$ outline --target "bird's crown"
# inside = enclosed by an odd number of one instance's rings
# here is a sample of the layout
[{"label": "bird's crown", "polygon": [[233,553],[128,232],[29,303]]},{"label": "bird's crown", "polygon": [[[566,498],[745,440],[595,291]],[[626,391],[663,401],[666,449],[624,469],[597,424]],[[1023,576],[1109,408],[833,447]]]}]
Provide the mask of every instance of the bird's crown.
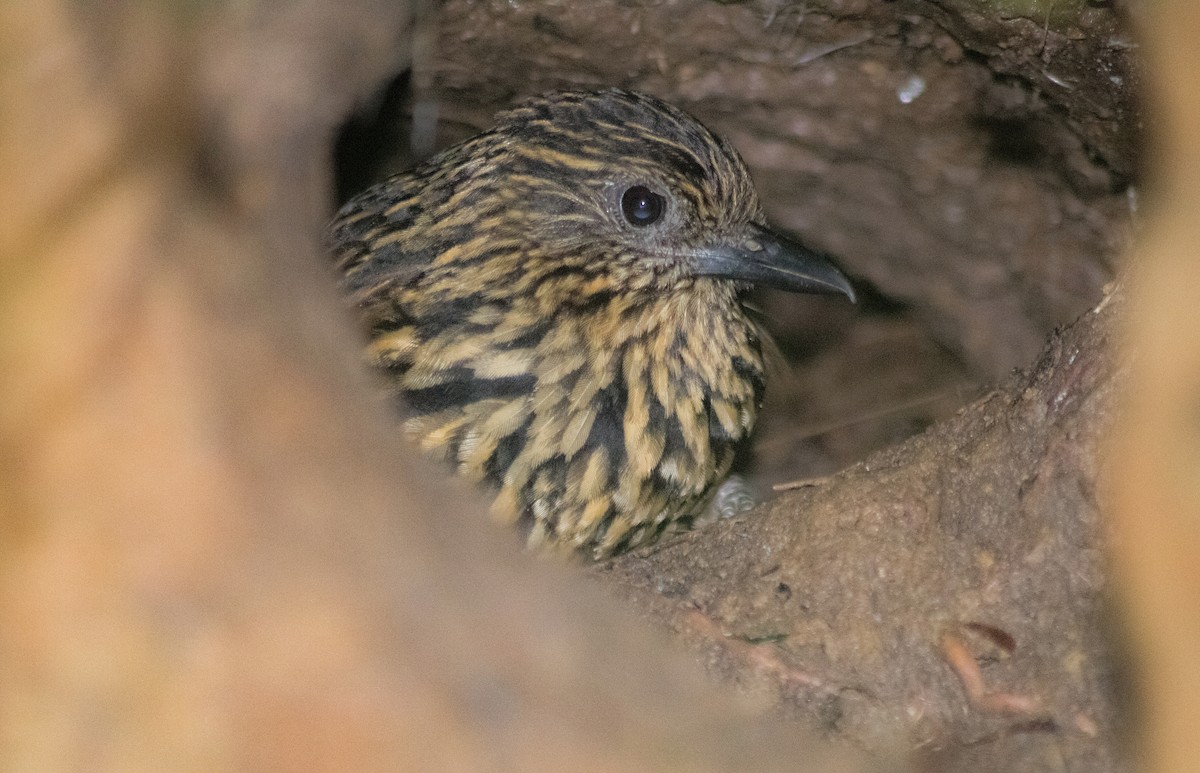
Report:
[{"label": "bird's crown", "polygon": [[613,89],[602,91],[563,91],[535,97],[499,115],[494,129],[430,161],[430,179],[439,182],[438,169],[452,168],[456,174],[439,179],[457,189],[438,198],[476,206],[473,225],[490,227],[496,240],[511,240],[527,271],[531,260],[552,259],[560,272],[577,263],[581,271],[622,276],[634,285],[673,283],[688,275],[687,251],[762,218],[760,204],[745,164],[731,145],[682,111],[650,95]]}]

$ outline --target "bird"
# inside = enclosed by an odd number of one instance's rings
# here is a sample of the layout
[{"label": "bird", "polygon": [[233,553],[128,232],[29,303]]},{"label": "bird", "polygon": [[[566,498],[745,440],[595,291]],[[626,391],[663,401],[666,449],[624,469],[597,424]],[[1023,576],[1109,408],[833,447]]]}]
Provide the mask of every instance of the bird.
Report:
[{"label": "bird", "polygon": [[493,127],[353,197],[335,215],[326,236],[344,290],[367,332],[366,359],[402,407],[404,429],[424,452],[495,495],[490,510],[494,519],[517,526],[530,548],[602,558],[653,542],[668,531],[688,528],[711,507],[740,447],[748,441],[764,398],[767,333],[746,305],[746,292],[755,285],[856,298],[853,287],[829,258],[771,229],[746,165],[732,145],[685,112],[645,92],[610,89],[558,91],[527,99],[497,116]]}]

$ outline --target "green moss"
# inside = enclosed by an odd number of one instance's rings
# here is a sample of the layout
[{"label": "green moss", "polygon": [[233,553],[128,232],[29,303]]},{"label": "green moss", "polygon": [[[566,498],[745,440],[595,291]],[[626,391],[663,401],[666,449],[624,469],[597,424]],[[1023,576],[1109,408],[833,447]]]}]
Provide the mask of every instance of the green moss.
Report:
[{"label": "green moss", "polygon": [[755,645],[767,643],[778,643],[784,641],[788,638],[788,634],[784,633],[767,633],[758,635],[744,634],[736,634],[731,637]]}]

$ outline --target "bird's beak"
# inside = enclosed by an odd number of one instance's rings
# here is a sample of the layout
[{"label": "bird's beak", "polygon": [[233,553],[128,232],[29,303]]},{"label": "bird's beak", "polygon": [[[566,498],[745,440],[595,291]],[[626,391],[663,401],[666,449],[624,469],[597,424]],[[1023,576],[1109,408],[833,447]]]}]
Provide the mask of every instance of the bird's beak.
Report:
[{"label": "bird's beak", "polygon": [[751,223],[735,234],[694,251],[690,256],[695,273],[699,275],[754,283],[794,292],[833,294],[841,293],[854,303],[856,299],[855,292],[847,278],[824,256],[763,226]]}]

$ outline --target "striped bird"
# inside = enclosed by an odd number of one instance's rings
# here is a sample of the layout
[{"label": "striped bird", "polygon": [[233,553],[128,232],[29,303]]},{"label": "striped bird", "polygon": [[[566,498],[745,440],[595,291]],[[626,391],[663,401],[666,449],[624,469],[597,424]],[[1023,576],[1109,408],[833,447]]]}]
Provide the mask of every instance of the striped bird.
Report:
[{"label": "striped bird", "polygon": [[370,331],[369,356],[407,407],[406,429],[427,454],[451,463],[461,475],[497,491],[492,510],[500,520],[523,525],[529,545],[575,549],[599,557],[653,540],[670,527],[689,524],[709,508],[736,455],[752,430],[764,393],[763,329],[748,315],[741,296],[754,283],[801,292],[854,294],[848,281],[824,258],[770,230],[744,163],[731,145],[685,113],[653,97],[621,90],[559,92],[532,99],[497,117],[496,127],[362,193],[343,207],[330,227],[331,250]]}]

